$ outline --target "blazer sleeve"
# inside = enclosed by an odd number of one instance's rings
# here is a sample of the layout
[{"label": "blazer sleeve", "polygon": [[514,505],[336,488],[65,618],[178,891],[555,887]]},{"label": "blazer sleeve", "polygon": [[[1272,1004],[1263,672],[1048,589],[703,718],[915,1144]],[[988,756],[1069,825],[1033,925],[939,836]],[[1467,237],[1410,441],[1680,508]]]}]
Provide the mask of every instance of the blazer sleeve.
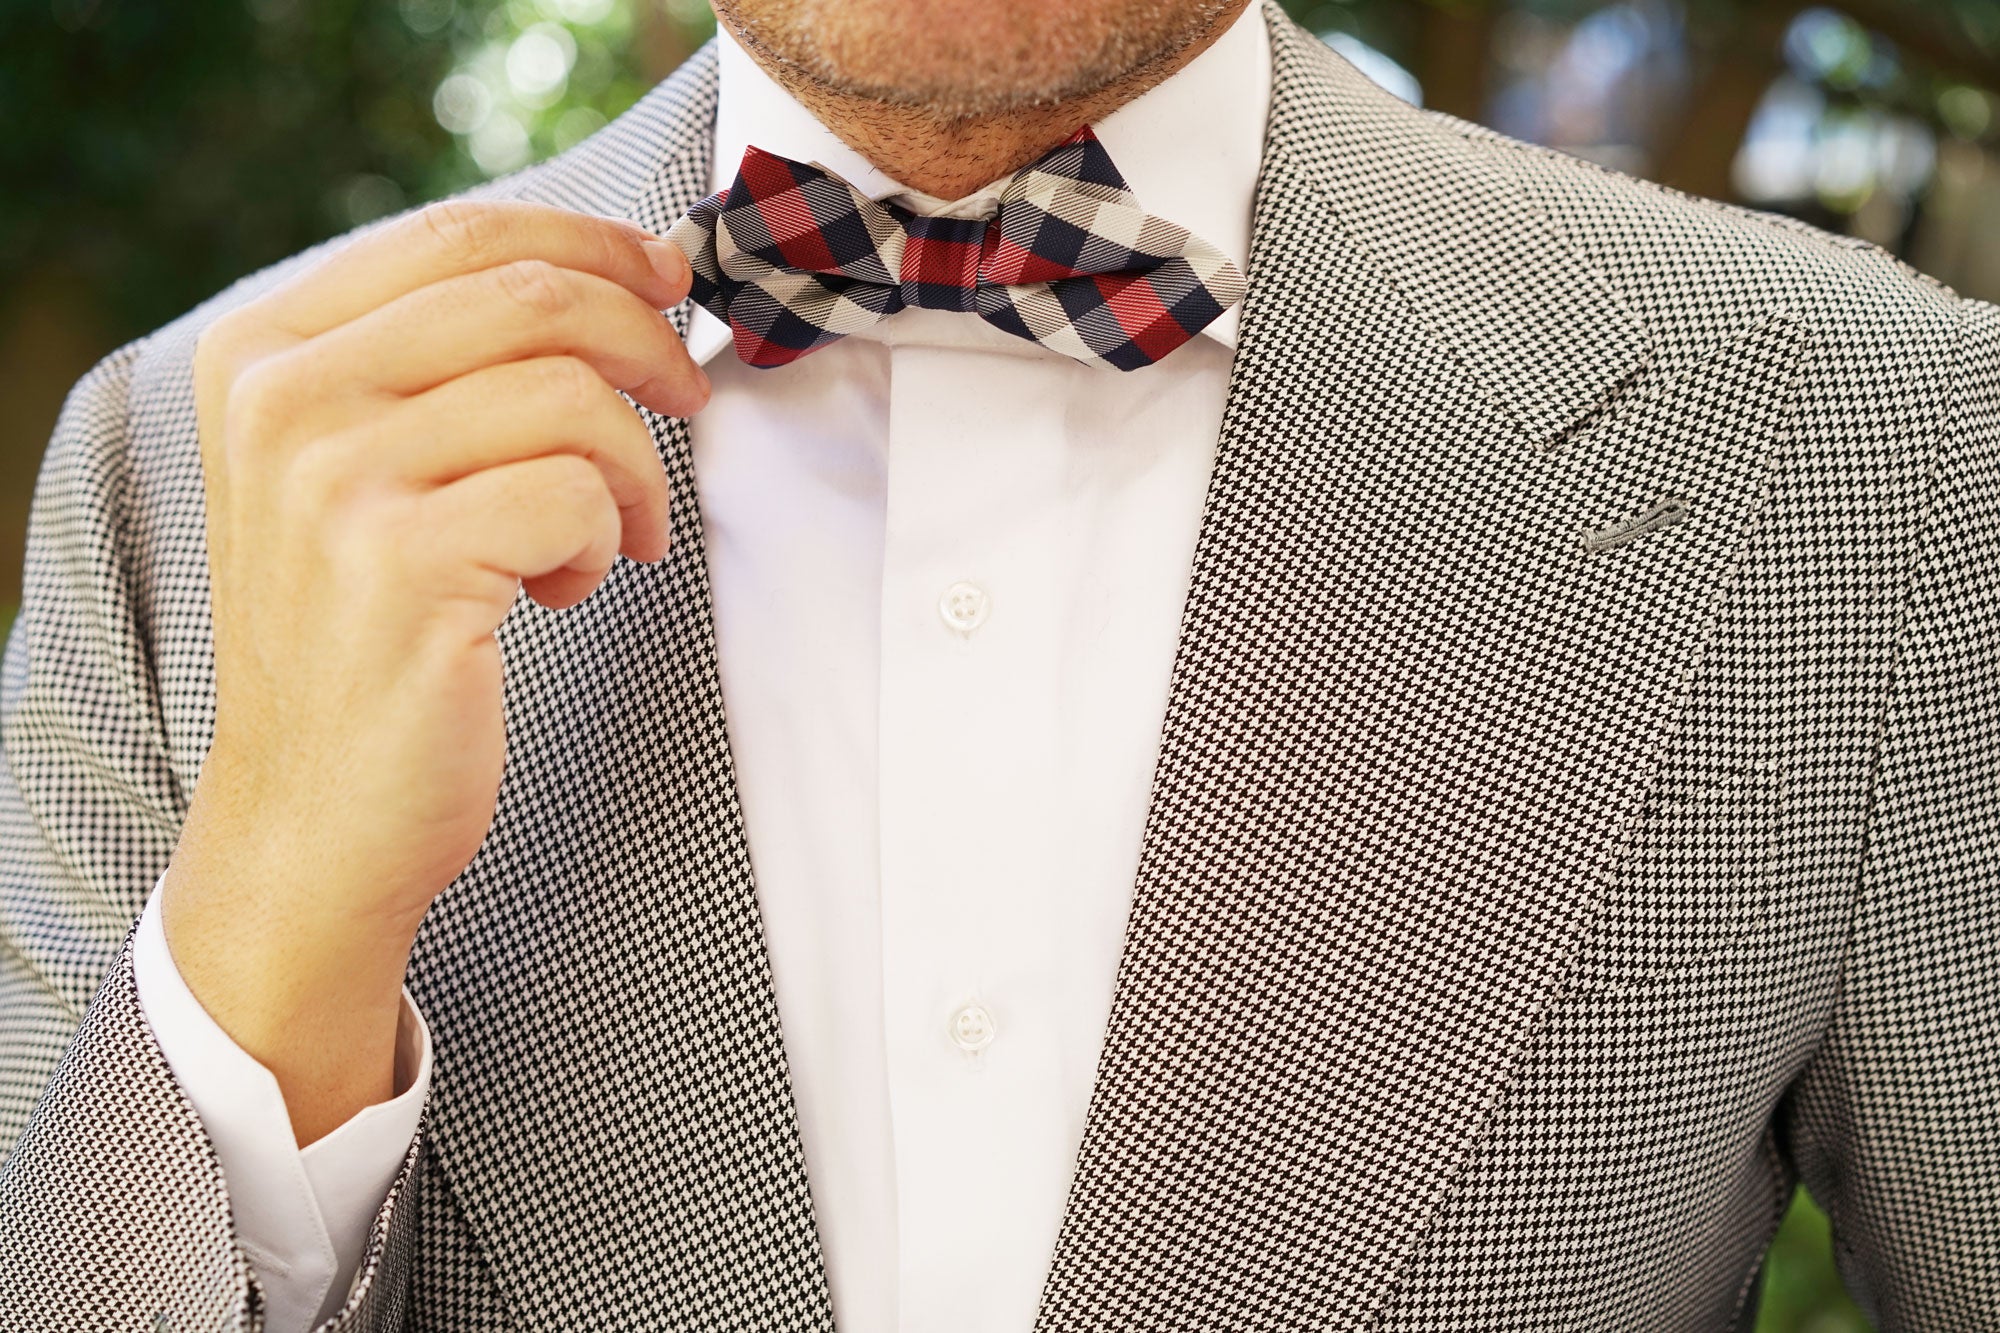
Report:
[{"label": "blazer sleeve", "polygon": [[1927,475],[1928,499],[1905,593],[1892,689],[1882,712],[1865,855],[1842,984],[1823,1046],[1790,1094],[1780,1122],[1803,1180],[1832,1222],[1837,1263],[1850,1292],[1884,1332],[1989,1328],[2000,1305],[2000,308],[1964,301],[1950,403]]},{"label": "blazer sleeve", "polygon": [[[170,859],[187,806],[173,769],[133,572],[141,558],[130,512],[129,393],[144,341],[110,355],[72,390],[42,463],[29,519],[22,606],[0,661],[0,1112],[0,1326],[94,1330],[258,1330],[262,1297],[234,1228],[222,1169],[195,1110],[177,1084],[139,1005],[130,940],[145,894]],[[377,1215],[349,1302],[322,1328],[340,1333],[393,1333],[404,1326],[425,1134],[421,1126]]]}]

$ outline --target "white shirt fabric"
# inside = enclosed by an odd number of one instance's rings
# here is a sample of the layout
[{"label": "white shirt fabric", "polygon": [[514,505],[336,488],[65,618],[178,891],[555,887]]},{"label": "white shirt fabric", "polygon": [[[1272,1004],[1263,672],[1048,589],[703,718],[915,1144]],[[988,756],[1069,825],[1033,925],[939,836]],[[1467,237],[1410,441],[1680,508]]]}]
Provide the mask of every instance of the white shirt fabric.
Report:
[{"label": "white shirt fabric", "polygon": [[[690,429],[727,724],[836,1319],[845,1333],[1029,1333],[1059,1227],[1113,991],[1191,563],[1233,356],[1236,310],[1157,365],[1128,373],[1083,365],[955,312],[908,310],[779,370],[752,370],[730,354],[727,327],[697,309],[688,342],[715,387]],[[274,1079],[209,1020],[177,974],[158,923],[158,887],[141,923],[136,962],[141,1004],[220,1156],[244,1245],[267,1295],[269,1333],[300,1333],[337,1309],[350,1287],[372,1218],[413,1135],[430,1075],[429,1033],[406,1000],[400,1094],[298,1151]],[[1270,93],[1270,53],[1261,8],[1251,4],[1226,34],[1182,71],[1094,126],[1143,208],[1189,227],[1245,269]],[[713,188],[727,186],[748,144],[829,168],[867,193],[928,213],[989,214],[1002,182],[952,204],[907,190],[860,158],[760,71],[724,31]]]}]

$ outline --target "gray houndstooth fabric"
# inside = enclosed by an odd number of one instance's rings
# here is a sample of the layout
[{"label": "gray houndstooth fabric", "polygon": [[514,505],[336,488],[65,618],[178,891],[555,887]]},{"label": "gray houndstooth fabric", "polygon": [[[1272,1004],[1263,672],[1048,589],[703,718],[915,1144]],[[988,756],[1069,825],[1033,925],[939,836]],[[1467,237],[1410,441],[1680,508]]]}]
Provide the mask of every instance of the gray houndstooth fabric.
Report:
[{"label": "gray houndstooth fabric", "polygon": [[[2000,1328],[2000,309],[1960,299],[1869,246],[1673,193],[1390,100],[1270,6],[1277,82],[1234,381],[1201,528],[1117,993],[1067,1212],[1035,1332],[1747,1329],[1765,1247],[1797,1179],[1830,1211],[1845,1280],[1886,1331]],[[409,978],[435,1033],[435,1088],[338,1330],[830,1329],[830,1312],[729,756],[685,427],[649,417],[675,487],[673,554],[659,566],[621,562],[593,598],[560,613],[521,599],[503,626],[510,756],[494,830],[426,922]],[[258,1302],[214,1156],[142,1022],[122,942],[168,855],[212,732],[211,641],[189,355],[204,322],[310,260],[309,251],[108,358],[74,392],[43,466],[29,538],[26,599],[0,673],[0,1126],[0,1325],[10,1329],[257,1329]],[[706,190],[716,67],[706,52],[587,144],[482,190],[668,226]]]}]

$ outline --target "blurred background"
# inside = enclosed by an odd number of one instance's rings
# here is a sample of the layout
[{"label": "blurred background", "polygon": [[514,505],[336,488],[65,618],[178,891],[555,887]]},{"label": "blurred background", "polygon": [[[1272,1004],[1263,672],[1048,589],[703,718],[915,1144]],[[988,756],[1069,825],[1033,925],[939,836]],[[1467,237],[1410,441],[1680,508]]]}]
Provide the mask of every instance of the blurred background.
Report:
[{"label": "blurred background", "polygon": [[[66,390],[99,356],[172,318],[230,281],[335,232],[511,170],[581,141],[670,71],[713,32],[704,0],[0,0],[0,341],[0,634],[18,598],[29,500],[43,449]],[[1968,294],[2000,300],[2000,0],[1287,0],[1294,15],[1398,95],[1697,193],[1782,212],[1877,242]],[[1818,1333],[1867,1329],[1830,1270],[1826,1224],[1802,1195],[1782,1229],[1767,1274],[1761,1330]]]}]

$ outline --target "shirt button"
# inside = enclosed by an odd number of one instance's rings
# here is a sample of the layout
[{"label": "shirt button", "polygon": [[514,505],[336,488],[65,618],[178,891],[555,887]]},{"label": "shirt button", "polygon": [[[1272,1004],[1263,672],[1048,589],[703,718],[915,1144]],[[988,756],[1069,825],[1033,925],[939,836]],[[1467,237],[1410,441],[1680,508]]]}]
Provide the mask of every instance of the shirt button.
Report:
[{"label": "shirt button", "polygon": [[951,1022],[951,1034],[955,1043],[968,1052],[978,1052],[990,1045],[997,1033],[991,1014],[979,1004],[969,1004],[959,1009],[953,1016]]},{"label": "shirt button", "polygon": [[946,589],[939,602],[939,612],[946,625],[961,634],[968,634],[986,621],[990,608],[990,599],[984,590],[974,583],[960,581]]}]

